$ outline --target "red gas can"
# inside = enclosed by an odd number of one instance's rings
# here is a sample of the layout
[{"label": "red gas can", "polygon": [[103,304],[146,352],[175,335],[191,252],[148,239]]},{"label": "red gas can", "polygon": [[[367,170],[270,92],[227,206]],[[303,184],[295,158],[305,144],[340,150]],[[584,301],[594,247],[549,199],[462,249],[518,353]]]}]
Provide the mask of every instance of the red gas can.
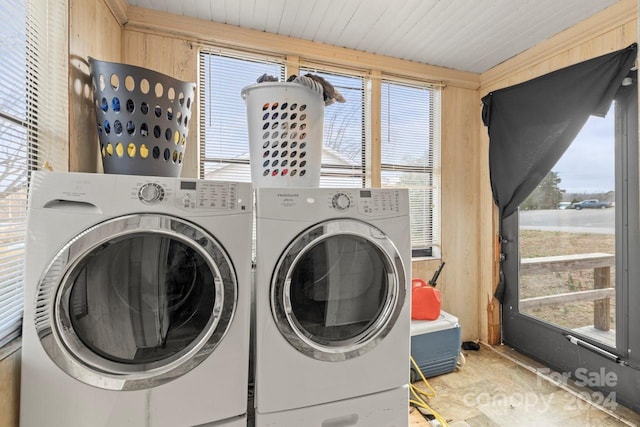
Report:
[{"label": "red gas can", "polygon": [[420,279],[412,279],[412,292],[411,315],[412,320],[435,320],[439,318],[441,307],[441,300],[440,291],[433,286]]}]

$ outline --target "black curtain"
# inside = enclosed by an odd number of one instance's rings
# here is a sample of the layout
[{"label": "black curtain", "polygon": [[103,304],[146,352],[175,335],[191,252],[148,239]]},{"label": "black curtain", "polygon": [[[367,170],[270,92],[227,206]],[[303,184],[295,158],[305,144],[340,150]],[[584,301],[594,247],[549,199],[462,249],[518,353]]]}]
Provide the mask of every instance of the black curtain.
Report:
[{"label": "black curtain", "polygon": [[[605,55],[559,70],[520,84],[495,91],[483,97],[482,119],[489,132],[489,162],[491,185],[494,200],[499,209],[501,221],[513,213],[549,172],[578,134],[590,115],[605,116],[622,81],[630,71],[636,58],[637,47],[635,43],[625,49]],[[496,296],[502,303],[504,287],[499,285]]]}]

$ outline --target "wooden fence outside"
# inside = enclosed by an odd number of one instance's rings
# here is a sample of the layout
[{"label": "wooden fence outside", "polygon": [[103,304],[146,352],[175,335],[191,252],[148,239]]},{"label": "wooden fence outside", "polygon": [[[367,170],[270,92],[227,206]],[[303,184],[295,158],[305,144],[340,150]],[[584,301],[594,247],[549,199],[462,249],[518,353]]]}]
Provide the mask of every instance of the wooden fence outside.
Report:
[{"label": "wooden fence outside", "polygon": [[578,254],[530,258],[522,259],[520,265],[520,275],[531,275],[587,269],[594,268],[594,289],[521,299],[519,304],[520,310],[537,308],[549,305],[590,301],[594,301],[594,327],[599,330],[607,332],[610,328],[610,299],[615,296],[615,288],[611,286],[611,267],[615,265],[615,255],[606,253],[589,253],[585,254]]}]

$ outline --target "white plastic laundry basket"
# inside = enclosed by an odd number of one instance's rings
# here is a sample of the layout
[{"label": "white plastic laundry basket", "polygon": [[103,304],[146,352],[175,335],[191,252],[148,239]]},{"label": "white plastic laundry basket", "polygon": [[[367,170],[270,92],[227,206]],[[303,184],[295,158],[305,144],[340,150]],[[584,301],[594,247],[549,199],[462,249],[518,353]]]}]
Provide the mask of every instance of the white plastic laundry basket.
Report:
[{"label": "white plastic laundry basket", "polygon": [[242,89],[242,95],[246,103],[250,151],[251,176],[254,187],[319,187],[323,138],[324,104],[322,95],[300,84],[291,82],[271,82],[251,85]]}]

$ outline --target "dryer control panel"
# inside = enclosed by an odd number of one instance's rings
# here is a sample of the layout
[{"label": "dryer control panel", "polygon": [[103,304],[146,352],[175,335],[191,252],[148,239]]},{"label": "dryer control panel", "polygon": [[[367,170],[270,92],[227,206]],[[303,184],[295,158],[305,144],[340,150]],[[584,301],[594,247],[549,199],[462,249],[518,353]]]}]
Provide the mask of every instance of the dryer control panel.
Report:
[{"label": "dryer control panel", "polygon": [[351,209],[357,209],[359,213],[369,216],[374,216],[387,215],[391,213],[396,213],[400,211],[400,192],[390,189],[377,188],[375,189],[345,190],[336,192],[331,194],[331,208],[336,210],[345,212]]},{"label": "dryer control panel", "polygon": [[370,219],[380,219],[409,214],[408,190],[392,188],[366,188],[362,189],[350,188],[259,188],[255,190],[259,209],[258,215],[262,218],[272,218],[282,220],[301,220],[314,221],[314,218],[343,217],[358,217]]},{"label": "dryer control panel", "polygon": [[384,215],[391,213],[395,213],[399,212],[400,206],[400,192],[395,190],[377,189],[374,190],[368,189],[359,190],[359,198],[358,211],[363,214],[371,216]]},{"label": "dryer control panel", "polygon": [[338,211],[347,211],[355,207],[359,213],[369,216],[376,216],[399,212],[400,200],[400,193],[392,189],[358,189],[360,190],[339,191],[332,194],[331,199],[331,207]]}]

